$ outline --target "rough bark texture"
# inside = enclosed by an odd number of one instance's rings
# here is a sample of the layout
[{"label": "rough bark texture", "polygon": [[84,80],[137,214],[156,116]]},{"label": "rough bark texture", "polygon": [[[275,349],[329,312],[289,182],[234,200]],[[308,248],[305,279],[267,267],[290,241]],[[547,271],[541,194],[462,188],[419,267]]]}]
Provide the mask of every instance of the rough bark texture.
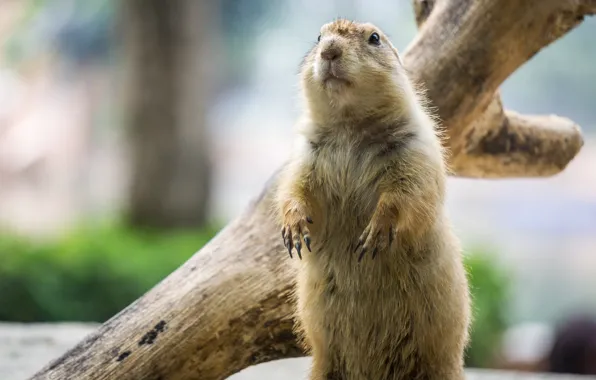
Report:
[{"label": "rough bark texture", "polygon": [[213,59],[201,59],[214,54],[210,31],[215,20],[214,11],[216,2],[208,2],[189,0],[172,1],[162,0],[134,0],[122,2],[121,34],[124,42],[122,52],[126,54],[130,94],[125,110],[129,112],[127,122],[129,128],[133,162],[129,212],[131,221],[134,225],[165,228],[197,226],[205,222],[211,176],[208,147],[206,139],[206,117],[207,101],[211,88]]},{"label": "rough bark texture", "polygon": [[[275,186],[275,175],[260,197],[238,218],[180,268],[144,296],[112,319],[72,350],[39,372],[34,379],[194,379],[209,380],[222,379],[248,366],[271,360],[303,355],[296,343],[292,331],[291,306],[288,301],[293,284],[293,269],[281,246],[281,237],[270,216],[270,192]],[[540,50],[579,23],[584,15],[596,12],[596,0],[436,0],[416,3],[417,19],[423,23],[419,34],[404,55],[405,62],[415,79],[423,83],[447,130],[457,174],[483,177],[532,176],[553,174],[564,168],[583,144],[580,132],[572,122],[558,117],[530,117],[503,110],[497,94],[498,86],[517,68]]]}]

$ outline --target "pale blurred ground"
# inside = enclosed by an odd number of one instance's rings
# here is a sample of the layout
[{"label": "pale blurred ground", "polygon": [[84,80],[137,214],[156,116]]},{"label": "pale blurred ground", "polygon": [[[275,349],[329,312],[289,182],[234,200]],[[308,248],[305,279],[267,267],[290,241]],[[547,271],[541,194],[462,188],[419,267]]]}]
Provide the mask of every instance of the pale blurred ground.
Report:
[{"label": "pale blurred ground", "polygon": [[[25,325],[0,323],[0,380],[26,380],[51,361],[63,354],[96,328],[94,324],[29,324]],[[262,364],[248,368],[228,378],[230,380],[307,380],[308,371],[311,362],[310,358],[298,358],[281,360]],[[551,379],[551,376],[539,376],[515,374],[508,374],[504,377],[504,373],[475,370],[468,370],[467,380],[530,380]],[[595,379],[595,376],[573,377],[561,376],[556,380],[586,380]]]}]

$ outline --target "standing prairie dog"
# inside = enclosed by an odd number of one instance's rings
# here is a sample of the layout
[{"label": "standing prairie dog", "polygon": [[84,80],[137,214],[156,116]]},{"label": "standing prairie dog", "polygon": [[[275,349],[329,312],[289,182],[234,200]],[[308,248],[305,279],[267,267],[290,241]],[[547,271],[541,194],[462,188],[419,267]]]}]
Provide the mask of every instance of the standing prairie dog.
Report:
[{"label": "standing prairie dog", "polygon": [[296,293],[298,326],[307,348],[313,356],[312,380],[447,380],[464,379],[463,354],[468,338],[470,307],[468,287],[459,243],[444,212],[446,172],[443,149],[433,119],[410,82],[396,50],[386,36],[374,25],[339,20],[322,26],[317,44],[304,60],[301,70],[301,82],[305,103],[298,141],[290,160],[281,175],[277,190],[277,204],[284,243],[291,257],[297,258],[298,274]]}]

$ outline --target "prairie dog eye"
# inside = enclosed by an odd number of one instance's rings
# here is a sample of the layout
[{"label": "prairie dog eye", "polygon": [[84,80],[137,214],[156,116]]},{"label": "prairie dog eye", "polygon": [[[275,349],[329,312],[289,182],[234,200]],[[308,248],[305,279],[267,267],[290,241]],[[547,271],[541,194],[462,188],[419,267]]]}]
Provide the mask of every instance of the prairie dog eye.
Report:
[{"label": "prairie dog eye", "polygon": [[380,45],[380,37],[378,33],[375,32],[371,34],[368,40],[369,44],[377,46]]},{"label": "prairie dog eye", "polygon": [[321,38],[321,35],[319,35],[317,39],[317,42],[320,42]]}]

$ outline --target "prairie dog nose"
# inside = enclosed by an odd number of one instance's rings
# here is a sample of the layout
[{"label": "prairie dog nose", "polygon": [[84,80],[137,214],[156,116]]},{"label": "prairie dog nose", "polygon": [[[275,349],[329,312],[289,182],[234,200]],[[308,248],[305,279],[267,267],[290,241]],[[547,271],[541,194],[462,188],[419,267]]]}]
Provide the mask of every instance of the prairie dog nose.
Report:
[{"label": "prairie dog nose", "polygon": [[321,56],[323,60],[332,61],[338,59],[342,54],[342,50],[335,44],[331,43],[323,48],[321,52]]}]

